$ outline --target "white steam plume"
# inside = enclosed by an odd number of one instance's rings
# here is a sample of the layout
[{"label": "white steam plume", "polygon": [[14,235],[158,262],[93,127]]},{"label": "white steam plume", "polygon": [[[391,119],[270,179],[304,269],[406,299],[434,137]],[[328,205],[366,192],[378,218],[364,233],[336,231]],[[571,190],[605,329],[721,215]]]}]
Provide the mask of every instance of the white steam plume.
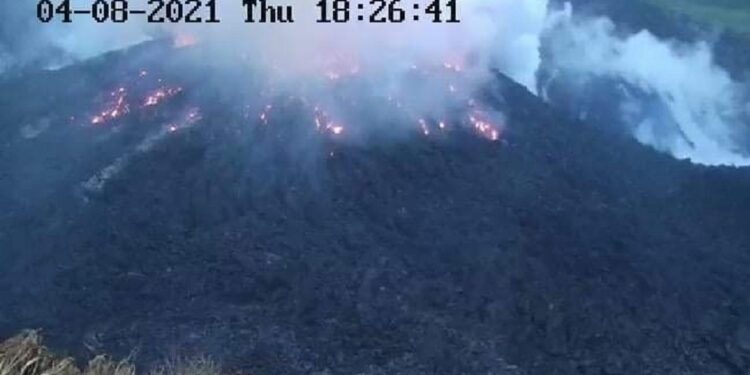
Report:
[{"label": "white steam plume", "polygon": [[[680,159],[688,159],[698,164],[750,166],[750,158],[736,141],[747,124],[743,124],[747,117],[742,85],[733,81],[727,72],[715,64],[710,46],[706,43],[686,44],[659,39],[646,30],[630,35],[621,36],[616,33],[614,24],[608,18],[582,19],[573,16],[572,9],[569,4],[564,11],[550,17],[548,33],[554,68],[586,78],[607,77],[621,80],[659,99],[659,111],[666,108],[666,114],[645,106],[636,99],[620,103],[622,117],[634,130],[635,137],[642,142],[668,152]],[[676,124],[677,130],[669,129]]]}]

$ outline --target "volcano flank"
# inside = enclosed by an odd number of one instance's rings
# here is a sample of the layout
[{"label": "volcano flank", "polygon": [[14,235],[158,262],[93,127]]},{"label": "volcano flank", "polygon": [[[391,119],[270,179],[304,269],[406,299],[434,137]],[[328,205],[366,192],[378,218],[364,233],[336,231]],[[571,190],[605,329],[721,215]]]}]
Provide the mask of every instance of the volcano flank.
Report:
[{"label": "volcano flank", "polygon": [[52,347],[83,360],[102,352],[124,357],[136,350],[135,361],[144,367],[171,355],[210,355],[232,371],[257,374],[419,374],[640,374],[742,374],[750,371],[750,253],[750,235],[745,220],[750,208],[750,172],[745,168],[697,166],[658,152],[626,136],[570,120],[498,72],[477,97],[484,111],[503,113],[503,126],[476,121],[457,127],[466,113],[454,109],[445,123],[430,117],[396,136],[381,130],[349,140],[350,129],[335,124],[357,122],[384,130],[398,122],[368,101],[346,101],[343,113],[325,113],[302,97],[277,95],[269,101],[259,101],[260,84],[227,91],[222,74],[209,69],[210,63],[183,63],[187,48],[165,57],[152,51],[172,47],[153,42],[56,71],[19,73],[0,82],[0,206],[0,336],[7,337],[25,328],[42,328]]}]

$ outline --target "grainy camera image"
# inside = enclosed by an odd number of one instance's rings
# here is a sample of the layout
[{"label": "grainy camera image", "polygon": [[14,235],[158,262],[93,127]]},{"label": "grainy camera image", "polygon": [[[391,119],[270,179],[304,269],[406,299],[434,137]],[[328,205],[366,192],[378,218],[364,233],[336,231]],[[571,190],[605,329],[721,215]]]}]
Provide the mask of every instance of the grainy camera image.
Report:
[{"label": "grainy camera image", "polygon": [[[123,0],[21,0],[0,2],[0,374],[203,375],[236,374],[749,374],[750,370],[750,96],[750,3],[743,0],[510,0],[266,1],[268,22],[247,18],[251,1],[128,1],[126,21]],[[218,22],[185,22],[190,16]]]}]

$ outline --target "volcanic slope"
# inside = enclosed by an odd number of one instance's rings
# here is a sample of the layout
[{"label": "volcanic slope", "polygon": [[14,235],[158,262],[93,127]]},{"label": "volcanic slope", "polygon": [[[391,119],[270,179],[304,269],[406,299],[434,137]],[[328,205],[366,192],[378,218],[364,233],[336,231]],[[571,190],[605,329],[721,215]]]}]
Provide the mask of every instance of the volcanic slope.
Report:
[{"label": "volcanic slope", "polygon": [[[55,72],[26,72],[4,79],[1,92],[0,225],[0,336],[7,337],[24,328],[43,328],[52,347],[85,358],[100,351],[125,356],[135,349],[141,366],[171,355],[209,354],[229,369],[260,374],[342,373],[681,374],[747,373],[750,366],[750,308],[746,292],[750,286],[750,238],[745,219],[750,210],[750,173],[744,169],[699,167],[662,155],[630,139],[565,119],[520,86],[499,74],[478,99],[505,114],[506,128],[495,143],[467,129],[428,137],[417,129],[350,143],[316,131],[298,98],[277,97],[268,116],[257,116],[266,103],[253,104],[250,116],[242,116],[246,103],[255,103],[252,87],[230,95],[203,64],[176,67],[185,51],[154,59],[158,44],[139,47]],[[377,108],[358,108],[360,122],[376,118]],[[91,101],[111,105],[106,111],[91,111]],[[117,87],[134,76],[148,83]],[[126,106],[119,98],[125,93],[138,100]],[[163,105],[147,105],[152,97],[168,98]]]}]

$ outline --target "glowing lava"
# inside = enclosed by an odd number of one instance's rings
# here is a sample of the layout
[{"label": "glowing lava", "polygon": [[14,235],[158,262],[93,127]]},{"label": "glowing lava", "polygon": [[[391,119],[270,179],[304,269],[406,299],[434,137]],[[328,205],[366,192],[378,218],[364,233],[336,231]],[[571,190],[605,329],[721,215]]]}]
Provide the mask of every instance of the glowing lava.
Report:
[{"label": "glowing lava", "polygon": [[260,113],[259,118],[264,125],[267,125],[270,113],[273,108],[272,104],[267,104],[264,108],[262,112]]},{"label": "glowing lava", "polygon": [[501,133],[501,127],[493,123],[486,119],[488,116],[480,111],[475,111],[469,115],[469,122],[480,136],[492,141],[499,141]]},{"label": "glowing lava", "polygon": [[155,106],[159,104],[164,100],[173,97],[183,91],[181,87],[168,88],[170,87],[164,87],[157,90],[147,96],[143,105],[144,107],[148,107]]},{"label": "glowing lava", "polygon": [[430,131],[428,126],[426,120],[422,119],[419,119],[418,122],[422,131],[425,136],[429,136],[430,135]]},{"label": "glowing lava", "polygon": [[121,87],[109,94],[113,98],[105,109],[91,119],[91,124],[102,124],[118,118],[130,112],[130,108],[126,100],[127,95],[125,87]]},{"label": "glowing lava", "polygon": [[314,122],[317,130],[321,132],[326,132],[335,135],[341,135],[344,131],[344,126],[336,121],[332,120],[328,113],[320,108],[321,107],[316,106],[313,111]]},{"label": "glowing lava", "polygon": [[186,33],[179,33],[174,37],[173,44],[174,48],[185,48],[193,46],[198,44],[198,40],[196,36],[192,34]]}]

